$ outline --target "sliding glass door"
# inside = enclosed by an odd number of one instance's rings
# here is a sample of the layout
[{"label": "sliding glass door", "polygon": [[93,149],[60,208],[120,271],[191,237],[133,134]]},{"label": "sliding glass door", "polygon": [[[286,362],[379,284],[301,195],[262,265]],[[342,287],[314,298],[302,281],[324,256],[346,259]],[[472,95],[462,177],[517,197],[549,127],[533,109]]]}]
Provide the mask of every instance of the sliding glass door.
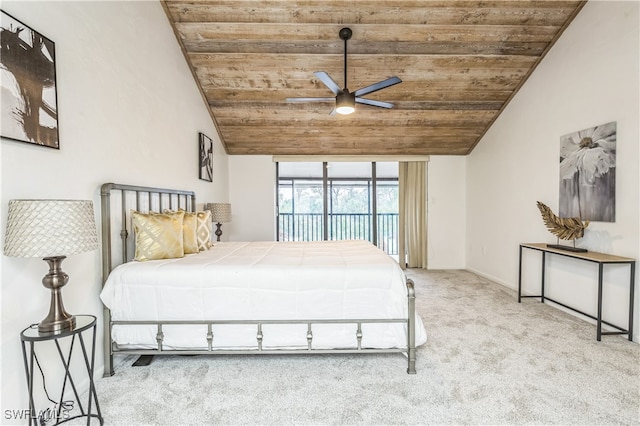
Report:
[{"label": "sliding glass door", "polygon": [[277,183],[277,241],[316,241],[325,239],[324,202],[323,171],[323,163],[277,163],[278,178]]},{"label": "sliding glass door", "polygon": [[277,239],[283,241],[305,241],[362,239],[370,241],[392,255],[397,254],[398,206],[398,163],[331,162],[317,163],[285,162],[277,164],[278,199],[277,214]]},{"label": "sliding glass door", "polygon": [[399,205],[398,172],[398,162],[378,162],[375,169],[376,175],[375,205],[376,207],[376,245],[391,255],[398,255]]}]

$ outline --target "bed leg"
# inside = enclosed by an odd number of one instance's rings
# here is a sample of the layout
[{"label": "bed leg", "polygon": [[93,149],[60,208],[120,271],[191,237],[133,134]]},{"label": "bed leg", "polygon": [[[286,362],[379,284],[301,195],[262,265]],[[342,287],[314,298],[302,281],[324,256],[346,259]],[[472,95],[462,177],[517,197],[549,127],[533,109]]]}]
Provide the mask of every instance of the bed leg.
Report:
[{"label": "bed leg", "polygon": [[111,335],[111,321],[110,310],[105,307],[103,311],[103,329],[104,333],[103,340],[104,362],[104,370],[103,377],[109,377],[114,375],[113,362],[112,338]]},{"label": "bed leg", "polygon": [[415,293],[414,282],[408,278],[406,283],[408,294],[408,310],[407,333],[407,349],[408,364],[407,373],[410,374],[416,374],[416,357],[415,334],[415,323],[416,319],[415,310]]}]

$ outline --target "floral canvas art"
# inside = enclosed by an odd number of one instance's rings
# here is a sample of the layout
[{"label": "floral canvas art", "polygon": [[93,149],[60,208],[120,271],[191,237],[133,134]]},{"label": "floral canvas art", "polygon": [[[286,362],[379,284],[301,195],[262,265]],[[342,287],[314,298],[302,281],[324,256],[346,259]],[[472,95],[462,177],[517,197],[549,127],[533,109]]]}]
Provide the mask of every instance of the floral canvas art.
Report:
[{"label": "floral canvas art", "polygon": [[583,220],[610,222],[615,222],[616,134],[616,121],[571,133],[561,137],[560,142],[560,195],[559,216],[564,217],[577,217]]}]

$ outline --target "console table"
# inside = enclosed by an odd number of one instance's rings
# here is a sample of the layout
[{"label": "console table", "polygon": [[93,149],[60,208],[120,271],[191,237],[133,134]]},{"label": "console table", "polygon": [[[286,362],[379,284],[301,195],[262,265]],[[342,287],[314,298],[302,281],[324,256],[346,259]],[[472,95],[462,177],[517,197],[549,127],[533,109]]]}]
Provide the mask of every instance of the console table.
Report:
[{"label": "console table", "polygon": [[[575,252],[548,247],[546,243],[525,243],[520,245],[519,252],[518,302],[521,303],[521,298],[540,298],[541,303],[547,300],[590,318],[596,320],[597,329],[596,333],[597,341],[600,341],[602,335],[627,335],[630,342],[633,338],[634,287],[635,269],[635,259],[594,252]],[[599,264],[598,265],[598,287],[597,316],[591,315],[545,296],[545,280],[546,254],[558,255]],[[606,264],[628,264],[630,268],[629,319],[628,328],[626,329],[602,320],[603,269]],[[521,295],[522,283],[522,254],[524,248],[538,251],[542,253],[541,295]],[[602,331],[602,325],[603,323],[619,331]]]}]

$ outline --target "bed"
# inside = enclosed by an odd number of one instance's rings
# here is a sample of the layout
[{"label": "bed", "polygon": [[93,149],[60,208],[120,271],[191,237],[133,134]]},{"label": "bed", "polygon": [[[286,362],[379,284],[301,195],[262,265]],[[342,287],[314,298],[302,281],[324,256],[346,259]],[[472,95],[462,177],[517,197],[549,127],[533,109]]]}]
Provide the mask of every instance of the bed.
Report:
[{"label": "bed", "polygon": [[219,242],[181,256],[139,261],[132,230],[132,215],[183,211],[192,216],[196,213],[195,192],[108,183],[101,187],[103,289],[100,296],[104,306],[105,376],[114,375],[113,358],[115,354],[146,355],[344,353],[401,353],[407,356],[407,372],[415,375],[416,347],[426,341],[426,333],[421,320],[415,311],[415,294],[413,282],[406,277],[396,261],[367,241],[280,242],[266,241],[240,242]]}]

